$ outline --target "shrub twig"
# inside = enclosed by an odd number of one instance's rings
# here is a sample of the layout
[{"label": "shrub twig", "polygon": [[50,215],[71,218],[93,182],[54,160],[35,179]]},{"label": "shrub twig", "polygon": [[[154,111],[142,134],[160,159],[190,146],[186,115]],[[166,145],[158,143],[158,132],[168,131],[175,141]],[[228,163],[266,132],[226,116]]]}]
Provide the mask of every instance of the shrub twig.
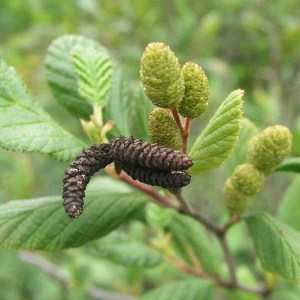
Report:
[{"label": "shrub twig", "polygon": [[185,120],[183,130],[183,137],[182,135],[183,141],[183,146],[182,150],[186,155],[187,151],[187,145],[190,132],[190,125],[191,119],[187,117],[186,119],[185,117]]},{"label": "shrub twig", "polygon": [[208,278],[214,281],[216,285],[231,289],[242,290],[251,293],[259,294],[263,297],[268,295],[271,291],[268,287],[264,286],[258,287],[251,287],[237,283],[236,272],[233,257],[226,239],[226,233],[234,224],[240,221],[240,216],[235,216],[222,226],[221,226],[207,218],[197,211],[192,208],[184,198],[181,193],[181,189],[176,189],[170,190],[178,201],[177,203],[171,198],[160,193],[153,187],[134,180],[123,171],[118,177],[118,179],[130,185],[151,197],[152,201],[161,206],[168,208],[172,208],[182,214],[189,216],[204,226],[214,234],[215,234],[221,244],[230,275],[230,281],[225,281],[201,270],[200,274],[199,271],[187,265],[180,264],[180,269],[186,272],[202,278]]}]

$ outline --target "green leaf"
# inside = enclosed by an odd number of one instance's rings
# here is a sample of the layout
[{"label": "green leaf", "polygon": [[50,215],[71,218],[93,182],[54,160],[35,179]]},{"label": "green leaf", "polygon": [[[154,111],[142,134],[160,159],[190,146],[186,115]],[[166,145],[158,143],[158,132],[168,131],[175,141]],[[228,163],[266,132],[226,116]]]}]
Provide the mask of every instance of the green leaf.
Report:
[{"label": "green leaf", "polygon": [[24,83],[12,67],[8,67],[0,57],[0,147],[10,150],[17,151],[37,152],[49,155],[59,160],[68,161],[77,155],[85,146],[81,141],[60,127],[40,105],[39,103],[35,102]]},{"label": "green leaf", "polygon": [[102,52],[97,51],[93,49],[86,49],[81,46],[75,46],[72,51],[72,62],[74,70],[78,77],[79,94],[88,101],[91,105],[96,104],[100,107],[104,106],[108,99],[112,85],[112,62],[109,56]]},{"label": "green leaf", "polygon": [[242,122],[242,128],[241,132],[240,137],[235,147],[234,151],[228,160],[226,164],[227,168],[227,172],[228,176],[230,176],[235,168],[239,165],[244,163],[246,160],[247,155],[248,141],[254,136],[258,133],[258,128],[248,119],[243,117]]},{"label": "green leaf", "polygon": [[146,207],[146,218],[147,222],[152,228],[156,228],[158,229],[166,227],[172,220],[175,213],[177,212],[173,209],[167,208],[163,208],[159,206],[156,204],[149,202]]},{"label": "green leaf", "polygon": [[277,167],[276,171],[280,171],[295,172],[300,173],[300,157],[293,157],[291,158],[287,158],[282,164]]},{"label": "green leaf", "polygon": [[296,178],[289,187],[284,196],[279,206],[278,211],[278,216],[279,220],[288,225],[299,231],[300,231],[300,220],[299,215],[300,199],[299,194],[300,196],[300,176],[297,176]]},{"label": "green leaf", "polygon": [[75,116],[88,119],[90,114],[92,113],[92,109],[89,103],[84,98],[80,96],[78,89],[78,78],[72,67],[71,60],[71,52],[73,48],[79,46],[87,50],[93,50],[99,53],[107,53],[106,49],[95,41],[78,35],[65,35],[53,41],[48,50],[45,61],[46,65],[46,77],[53,94],[59,103]]},{"label": "green leaf", "polygon": [[287,279],[296,280],[300,280],[300,233],[293,229],[281,223],[268,215],[260,213],[249,217],[246,220],[255,248],[257,254],[260,259],[263,268],[266,270],[282,276]]},{"label": "green leaf", "polygon": [[262,299],[258,295],[251,293],[240,290],[225,290],[224,293],[226,293],[227,296],[226,299],[235,300],[258,300]]},{"label": "green leaf", "polygon": [[299,285],[297,286],[293,284],[290,282],[285,282],[283,283],[282,283],[273,290],[272,295],[272,300],[297,300],[299,299],[300,291],[300,287]]},{"label": "green leaf", "polygon": [[146,293],[138,299],[143,300],[171,300],[169,299],[176,300],[211,300],[215,299],[214,296],[213,284],[204,280],[191,280],[187,281],[183,281],[173,282],[165,285],[153,290]]},{"label": "green leaf", "polygon": [[203,227],[199,223],[188,217],[176,213],[173,217],[172,222],[167,226],[167,230],[172,234],[171,244],[174,249],[188,264],[193,265],[195,259],[197,259],[204,270],[210,273],[218,274],[220,265],[221,263],[219,254],[217,251],[219,246],[217,241],[212,236],[208,236]]},{"label": "green leaf", "polygon": [[78,247],[90,241],[103,236],[107,234],[129,219],[138,210],[142,208],[145,199],[143,195],[137,192],[133,192],[121,183],[109,178],[100,178],[89,185],[85,202],[85,209],[83,215],[78,219],[70,219],[64,211],[62,204],[62,200],[60,196],[47,197],[29,200],[17,200],[8,202],[0,207],[0,248],[5,249],[21,249],[34,250],[55,251],[72,247]]},{"label": "green leaf", "polygon": [[[107,104],[104,108],[104,115],[106,120],[113,120],[114,124],[114,127],[111,133],[112,136],[116,136],[120,135],[129,136],[132,134],[130,128],[131,115],[132,101],[128,97],[127,89],[124,80],[121,68],[117,68],[114,72],[113,77],[113,87],[111,93],[110,99]],[[140,126],[137,123],[136,126]]]},{"label": "green leaf", "polygon": [[163,262],[161,254],[149,247],[145,244],[139,241],[132,238],[126,234],[117,232],[113,232],[113,233],[99,241],[96,246],[99,253],[98,254],[100,257],[107,258],[121,265],[129,267],[147,268],[151,268],[156,266]]},{"label": "green leaf", "polygon": [[194,164],[189,170],[191,174],[200,174],[221,165],[229,156],[232,152],[240,134],[241,129],[242,111],[242,97],[244,93],[243,89],[234,91],[226,98],[201,134],[196,140],[189,154],[192,157]]},{"label": "green leaf", "polygon": [[134,98],[134,101],[132,109],[133,113],[132,122],[131,121],[132,134],[137,138],[139,138],[145,141],[149,141],[148,126],[148,119],[151,111],[154,107],[152,103],[147,97],[140,85],[137,94]]}]

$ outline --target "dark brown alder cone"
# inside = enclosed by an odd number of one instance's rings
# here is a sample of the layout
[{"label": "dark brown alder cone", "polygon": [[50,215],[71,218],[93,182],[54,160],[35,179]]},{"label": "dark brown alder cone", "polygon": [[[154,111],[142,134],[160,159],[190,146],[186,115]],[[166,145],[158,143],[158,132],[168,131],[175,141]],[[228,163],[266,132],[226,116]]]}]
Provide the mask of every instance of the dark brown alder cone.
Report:
[{"label": "dark brown alder cone", "polygon": [[63,193],[62,197],[64,200],[63,205],[64,203],[65,210],[69,217],[74,218],[78,218],[82,214],[83,210],[84,200],[85,193],[84,192],[89,181],[92,175],[96,172],[105,167],[113,161],[113,158],[111,154],[111,148],[110,144],[103,144],[98,145],[94,145],[90,147],[85,149],[77,156],[75,160],[67,170],[66,170],[64,179],[63,180]]},{"label": "dark brown alder cone", "polygon": [[145,167],[158,170],[170,171],[174,171],[185,170],[193,165],[192,159],[185,154],[177,150],[176,150],[156,144],[152,144],[133,137],[125,137],[121,136],[110,141],[112,149],[112,153],[114,160],[118,160],[122,164],[130,166],[138,166]]},{"label": "dark brown alder cone", "polygon": [[179,188],[187,185],[190,183],[191,177],[187,171],[166,171],[158,170],[137,166],[131,166],[122,164],[122,169],[130,176],[135,180],[139,180],[141,182],[154,186],[159,186],[165,188]]}]

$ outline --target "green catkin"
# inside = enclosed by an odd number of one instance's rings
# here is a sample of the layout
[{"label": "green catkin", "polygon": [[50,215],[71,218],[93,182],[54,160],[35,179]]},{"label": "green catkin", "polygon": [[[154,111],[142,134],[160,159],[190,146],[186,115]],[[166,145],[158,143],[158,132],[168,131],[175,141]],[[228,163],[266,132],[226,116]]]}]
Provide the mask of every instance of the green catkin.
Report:
[{"label": "green catkin", "polygon": [[225,205],[230,214],[238,214],[243,213],[250,204],[251,202],[251,197],[240,192],[233,184],[231,179],[228,179],[225,183],[223,190],[223,196],[225,203]]},{"label": "green catkin", "polygon": [[248,163],[237,166],[232,175],[225,183],[224,188],[224,194],[225,204],[230,213],[242,213],[248,207],[251,202],[251,197],[260,191],[263,187],[265,176],[273,172],[278,165],[286,158],[290,151],[292,144],[292,136],[288,128],[280,125],[275,125],[264,130],[259,134],[251,139],[248,146]]},{"label": "green catkin", "polygon": [[151,113],[149,117],[148,123],[150,139],[152,143],[158,143],[159,145],[168,147],[174,149],[180,150],[182,147],[182,137],[179,129],[173,116],[166,110],[162,108],[155,108]]},{"label": "green catkin", "polygon": [[287,157],[291,149],[292,143],[292,136],[288,128],[281,125],[277,125],[266,128],[259,134],[251,139],[248,146],[248,162],[252,163],[257,169],[261,170],[264,174],[269,174],[274,171],[277,166]]},{"label": "green catkin", "polygon": [[264,184],[264,181],[265,177],[263,173],[257,169],[256,170],[255,166],[249,163],[248,163],[237,166],[233,173],[231,177],[231,181],[235,188],[241,192],[243,194],[251,196],[259,192],[262,188]]},{"label": "green catkin", "polygon": [[172,109],[179,105],[184,95],[184,82],[179,63],[177,58],[167,45],[158,42],[154,43],[150,43],[146,48],[141,59],[141,66],[140,75],[146,95],[149,97],[153,104],[159,107],[168,108]]},{"label": "green catkin", "polygon": [[199,117],[207,108],[208,104],[209,88],[208,78],[202,68],[197,64],[193,62],[187,62],[183,67],[182,72],[184,80],[185,87],[185,91],[184,96],[178,107],[178,111],[182,116],[191,118],[191,119]]}]

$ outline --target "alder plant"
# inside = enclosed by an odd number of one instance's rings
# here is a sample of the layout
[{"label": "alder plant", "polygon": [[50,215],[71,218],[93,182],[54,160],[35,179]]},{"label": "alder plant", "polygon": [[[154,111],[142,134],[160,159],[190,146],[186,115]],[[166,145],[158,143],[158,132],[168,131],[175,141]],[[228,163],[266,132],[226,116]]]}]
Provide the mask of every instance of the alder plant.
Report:
[{"label": "alder plant", "polygon": [[[265,186],[265,177],[279,171],[299,171],[299,160],[295,158],[286,159],[291,149],[292,137],[288,128],[277,124],[255,133],[251,129],[252,123],[242,117],[243,90],[235,90],[227,96],[189,150],[190,123],[203,114],[209,104],[209,81],[203,69],[196,62],[188,62],[181,67],[177,58],[168,46],[162,43],[150,43],[142,54],[140,73],[143,88],[135,102],[127,96],[126,85],[120,67],[107,50],[95,41],[79,36],[64,36],[51,43],[46,56],[46,78],[58,103],[79,119],[89,142],[84,142],[62,127],[36,102],[15,70],[0,59],[0,146],[6,150],[42,153],[60,161],[72,162],[63,179],[63,194],[35,199],[9,201],[0,208],[0,248],[5,249],[52,252],[92,244],[100,257],[104,257],[120,265],[145,270],[153,268],[163,273],[168,270],[161,286],[145,289],[146,281],[141,280],[138,287],[132,295],[87,288],[88,295],[101,299],[170,299],[183,300],[216,299],[217,292],[226,291],[234,299],[266,299],[278,295],[278,286],[287,279],[295,285],[300,280],[300,226],[295,197],[287,197],[280,209],[280,215],[276,217],[260,212],[248,213],[255,197]],[[200,175],[222,165],[238,147],[243,147],[244,154],[225,183],[219,202],[227,212],[227,221],[217,223],[191,206],[191,201],[185,198],[181,190],[192,181],[202,180]],[[244,223],[247,227],[256,252],[252,258],[258,275],[250,279],[240,278],[234,255],[227,240],[228,232]],[[139,220],[147,234],[141,239],[134,239],[125,229],[135,220]],[[25,251],[28,261],[38,266],[43,258]],[[101,169],[105,170],[106,176],[93,175]],[[69,283],[67,279],[56,276],[60,280]],[[221,248],[222,255],[215,250]],[[255,272],[249,267],[248,273]]]}]

